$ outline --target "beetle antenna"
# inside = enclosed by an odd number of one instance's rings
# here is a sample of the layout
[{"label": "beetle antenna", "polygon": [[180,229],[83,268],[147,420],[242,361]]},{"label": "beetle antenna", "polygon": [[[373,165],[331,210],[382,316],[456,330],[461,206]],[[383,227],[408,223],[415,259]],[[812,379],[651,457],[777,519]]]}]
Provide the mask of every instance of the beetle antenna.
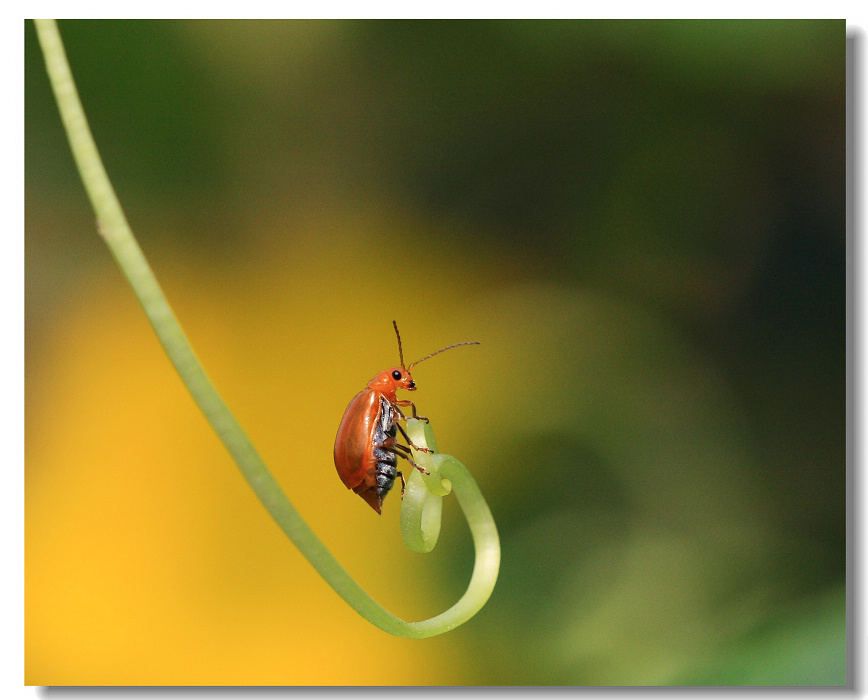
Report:
[{"label": "beetle antenna", "polygon": [[406,371],[407,369],[404,364],[403,356],[401,339],[399,331],[395,320],[393,320],[393,326],[397,337],[399,349],[399,355],[402,368]]},{"label": "beetle antenna", "polygon": [[443,348],[432,353],[410,364],[407,368],[408,372],[414,365],[420,364],[419,363],[445,351],[456,347],[470,345],[477,345],[482,344],[478,341],[467,341],[465,342],[457,343]]}]

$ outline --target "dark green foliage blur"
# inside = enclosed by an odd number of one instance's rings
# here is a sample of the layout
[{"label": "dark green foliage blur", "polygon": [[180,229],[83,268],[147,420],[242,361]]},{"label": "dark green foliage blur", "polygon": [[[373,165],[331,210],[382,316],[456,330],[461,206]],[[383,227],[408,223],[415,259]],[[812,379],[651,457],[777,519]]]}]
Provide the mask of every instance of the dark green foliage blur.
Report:
[{"label": "dark green foliage blur", "polygon": [[[176,257],[168,269],[226,270],[263,250],[312,249],[301,228],[281,234],[249,225],[250,213],[279,210],[285,218],[350,217],[371,202],[413,224],[384,236],[367,267],[412,298],[414,276],[428,261],[404,257],[408,250],[425,249],[435,270],[441,249],[464,256],[469,336],[440,332],[442,344],[482,336],[494,358],[490,374],[461,388],[476,424],[460,429],[470,445],[458,455],[468,464],[487,463],[482,482],[504,545],[501,578],[489,606],[450,638],[473,659],[472,671],[443,682],[464,685],[702,684],[835,685],[845,684],[846,442],[845,26],[843,21],[473,21],[236,22],[62,21],[59,25],[103,156],[146,252],[170,245]],[[49,93],[32,26],[26,26],[27,280],[29,352],[38,363],[39,339],[65,302],[51,295],[43,274],[72,291],[86,284],[91,266],[112,275],[86,208]],[[53,216],[37,206],[48,194],[59,199],[65,229],[40,238]],[[342,243],[327,237],[310,265],[323,265]],[[468,571],[458,565],[447,583],[460,593]],[[386,307],[375,323],[387,342],[392,311]],[[468,545],[446,543],[462,562]]]}]

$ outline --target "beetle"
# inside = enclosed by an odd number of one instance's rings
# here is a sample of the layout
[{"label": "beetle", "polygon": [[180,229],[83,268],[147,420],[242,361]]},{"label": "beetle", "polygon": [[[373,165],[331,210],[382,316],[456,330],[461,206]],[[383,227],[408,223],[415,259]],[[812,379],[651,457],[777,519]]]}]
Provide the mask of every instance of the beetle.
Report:
[{"label": "beetle", "polygon": [[[405,367],[400,334],[394,320],[393,325],[397,338],[401,365],[381,371],[348,404],[337,433],[334,449],[334,460],[337,473],[347,488],[352,489],[380,515],[383,500],[392,488],[396,477],[401,479],[403,497],[406,483],[402,472],[397,470],[397,457],[405,459],[416,469],[429,473],[412,460],[410,447],[423,452],[432,451],[413,444],[398,420],[407,420],[401,408],[412,408],[412,417],[427,422],[427,418],[417,415],[415,403],[408,400],[398,400],[396,394],[397,389],[415,391],[417,387],[410,373],[412,367],[446,350],[465,345],[478,345],[478,340],[458,343],[440,349]],[[396,442],[399,431],[409,446]]]}]

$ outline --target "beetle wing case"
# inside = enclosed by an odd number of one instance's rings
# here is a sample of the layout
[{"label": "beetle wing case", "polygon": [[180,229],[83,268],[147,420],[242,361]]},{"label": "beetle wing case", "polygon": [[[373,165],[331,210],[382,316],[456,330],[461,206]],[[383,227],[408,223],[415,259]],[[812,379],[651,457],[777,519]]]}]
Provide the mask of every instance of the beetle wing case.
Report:
[{"label": "beetle wing case", "polygon": [[397,457],[393,449],[397,429],[392,402],[380,392],[369,388],[355,397],[348,407],[338,432],[335,445],[335,465],[340,477],[345,485],[364,499],[377,513],[381,513],[382,501],[392,488],[399,473],[397,469]]},{"label": "beetle wing case", "polygon": [[356,395],[347,408],[337,433],[334,449],[334,461],[340,478],[347,488],[355,488],[363,482],[373,464],[372,441],[380,408],[378,394],[368,388]]}]

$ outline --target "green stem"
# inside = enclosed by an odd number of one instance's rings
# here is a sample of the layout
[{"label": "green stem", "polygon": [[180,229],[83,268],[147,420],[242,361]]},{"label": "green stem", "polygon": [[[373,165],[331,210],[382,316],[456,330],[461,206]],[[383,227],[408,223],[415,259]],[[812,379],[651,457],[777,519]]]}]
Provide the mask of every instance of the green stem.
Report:
[{"label": "green stem", "polygon": [[474,481],[462,466],[450,463],[443,470],[455,482],[460,504],[467,514],[477,551],[476,564],[469,588],[456,605],[440,615],[422,622],[408,623],[394,616],[379,605],[349,576],[304,521],[283,492],[203,370],[140,248],[129,226],[98,153],[78,95],[55,20],[35,20],[36,29],[60,113],[76,163],[97,218],[98,229],[134,291],[167,354],[195,401],[238,465],[243,475],[271,516],[320,574],[353,609],[382,630],[401,637],[424,638],[448,631],[472,617],[486,602],[496,579],[499,565],[499,543],[491,515]]}]

